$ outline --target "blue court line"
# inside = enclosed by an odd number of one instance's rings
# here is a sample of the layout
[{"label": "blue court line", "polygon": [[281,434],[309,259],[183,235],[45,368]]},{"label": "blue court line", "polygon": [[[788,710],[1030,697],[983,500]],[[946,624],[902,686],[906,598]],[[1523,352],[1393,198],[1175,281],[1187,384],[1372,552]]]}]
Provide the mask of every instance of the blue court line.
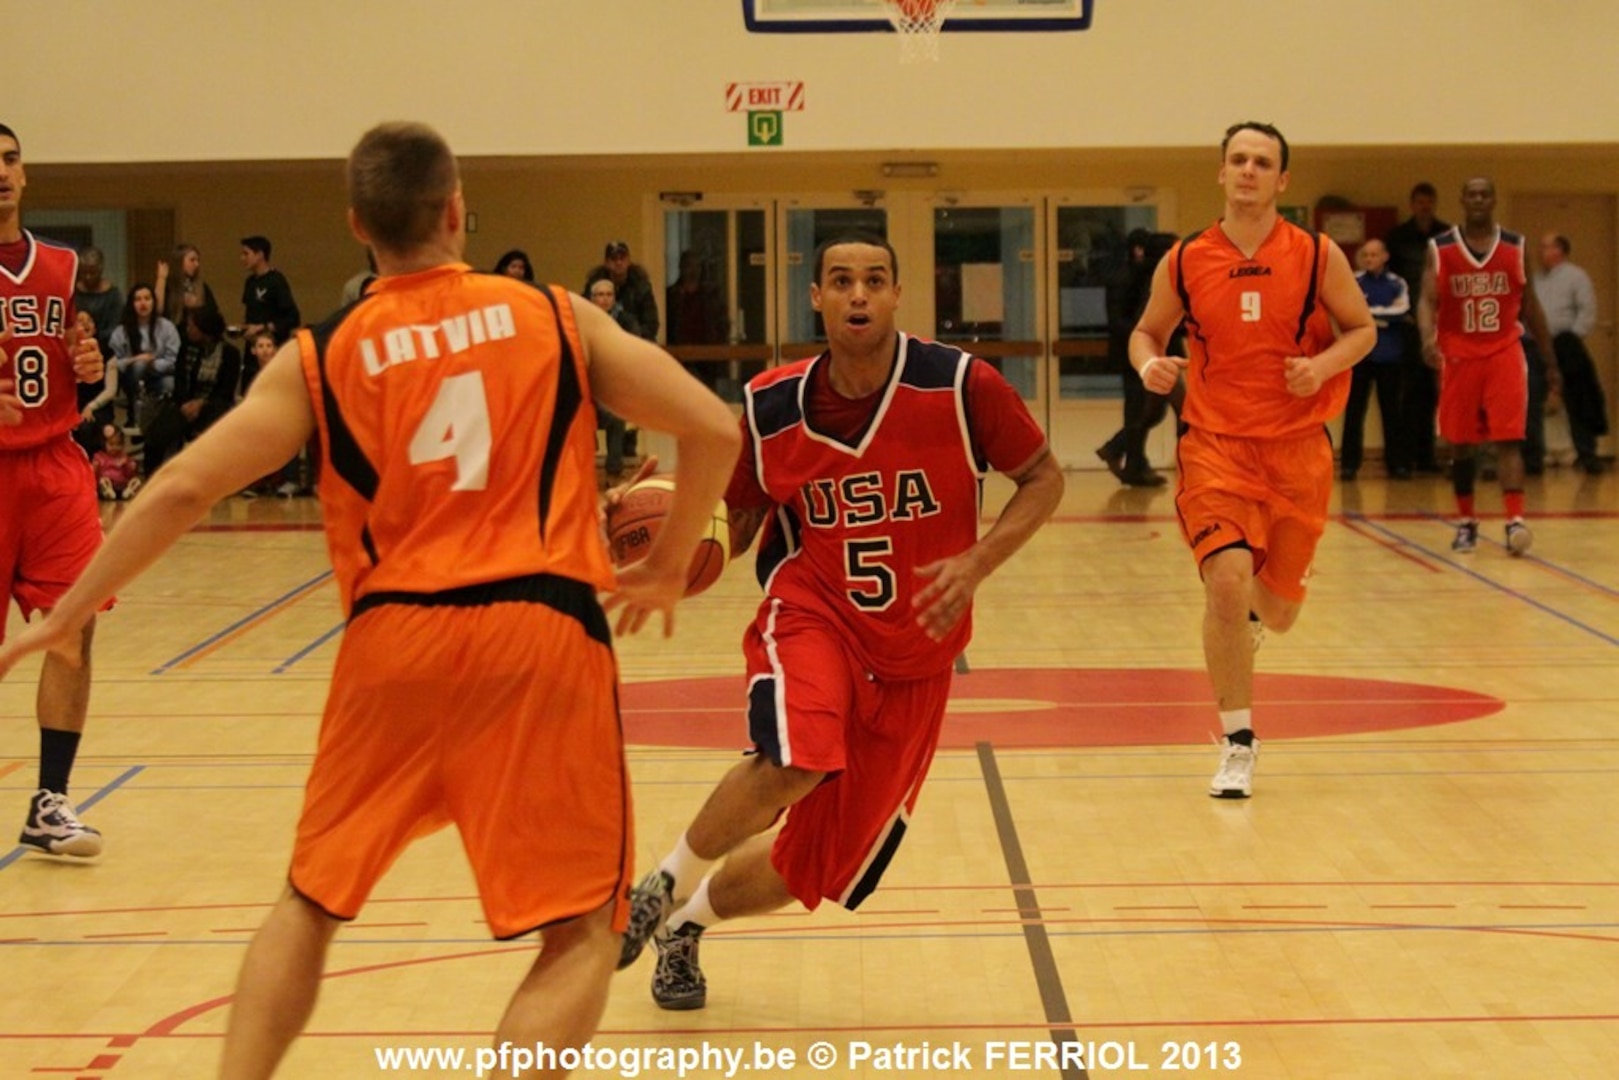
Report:
[{"label": "blue court line", "polygon": [[169,660],[152,671],[150,675],[159,675],[262,616],[332,576],[332,570],[326,570],[292,589]]},{"label": "blue court line", "polygon": [[[1538,564],[1587,585],[1596,590],[1619,600],[1619,590],[1596,581],[1549,560],[1532,554],[1521,557],[1521,561]],[[1441,515],[1427,512],[1423,516],[1428,520],[1451,527],[1453,522]],[[1480,539],[1502,550],[1507,550],[1504,542],[1480,535]]]},{"label": "blue court line", "polygon": [[334,627],[294,654],[272,670],[272,674],[279,675],[285,673],[288,669],[313,652],[344,630],[346,623],[341,622]]},{"label": "blue court line", "polygon": [[1619,646],[1619,639],[1589,625],[1546,604],[1459,563],[1395,531],[1365,519],[1359,518],[1367,527],[1379,532],[1401,544],[1423,553],[1456,571],[1575,627],[1611,645]]},{"label": "blue court line", "polygon": [[[95,805],[104,798],[145,770],[145,765],[136,765],[129,768],[119,776],[83,801],[76,804],[77,811],[82,813]],[[10,853],[0,857],[0,871],[4,870],[17,861],[31,849],[18,844]]]}]

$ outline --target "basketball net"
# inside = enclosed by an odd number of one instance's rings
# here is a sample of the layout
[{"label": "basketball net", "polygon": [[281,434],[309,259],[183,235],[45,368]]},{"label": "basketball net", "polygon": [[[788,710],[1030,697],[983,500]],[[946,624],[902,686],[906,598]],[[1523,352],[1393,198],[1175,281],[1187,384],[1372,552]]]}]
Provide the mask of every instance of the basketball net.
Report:
[{"label": "basketball net", "polygon": [[910,63],[922,60],[937,61],[939,57],[939,43],[942,24],[958,0],[883,0],[889,20],[901,39],[902,50],[901,55],[902,62]]}]

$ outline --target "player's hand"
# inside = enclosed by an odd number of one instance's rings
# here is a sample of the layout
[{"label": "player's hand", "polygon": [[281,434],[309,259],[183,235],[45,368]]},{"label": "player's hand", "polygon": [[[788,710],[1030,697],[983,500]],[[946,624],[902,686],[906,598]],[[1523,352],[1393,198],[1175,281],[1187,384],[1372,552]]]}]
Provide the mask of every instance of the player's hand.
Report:
[{"label": "player's hand", "polygon": [[1432,369],[1437,371],[1442,369],[1446,359],[1436,343],[1426,344],[1422,347],[1422,357],[1426,365]]},{"label": "player's hand", "polygon": [[95,383],[105,378],[105,359],[94,336],[83,334],[77,326],[67,328],[64,336],[68,351],[72,359],[74,374],[78,381],[84,383]]},{"label": "player's hand", "polygon": [[630,488],[656,473],[658,462],[657,456],[649,454],[629,479],[609,487],[601,495],[601,509],[604,515],[619,503]]},{"label": "player's hand", "polygon": [[1189,366],[1189,361],[1186,357],[1156,356],[1149,359],[1142,367],[1139,373],[1145,388],[1150,392],[1162,395],[1170,394],[1179,380],[1181,372]]},{"label": "player's hand", "polygon": [[[11,362],[10,354],[0,347],[0,426],[13,426],[21,423],[23,416],[23,404],[20,398],[13,392],[15,387],[14,381],[6,375]],[[0,331],[0,346],[4,346],[13,336],[8,328]]]},{"label": "player's hand", "polygon": [[687,566],[660,569],[652,567],[648,558],[617,570],[617,590],[607,599],[603,609],[608,612],[619,611],[614,631],[617,636],[638,633],[654,613],[661,614],[665,638],[672,635],[674,627],[674,607],[683,598],[687,580]]},{"label": "player's hand", "polygon": [[970,551],[918,567],[915,572],[921,577],[933,579],[913,598],[913,607],[917,612],[917,622],[931,640],[940,641],[953,629],[970,608],[974,593],[984,574]]},{"label": "player's hand", "polygon": [[1322,388],[1323,380],[1313,359],[1308,357],[1291,357],[1284,360],[1285,378],[1288,391],[1296,397],[1305,398],[1315,395]]}]

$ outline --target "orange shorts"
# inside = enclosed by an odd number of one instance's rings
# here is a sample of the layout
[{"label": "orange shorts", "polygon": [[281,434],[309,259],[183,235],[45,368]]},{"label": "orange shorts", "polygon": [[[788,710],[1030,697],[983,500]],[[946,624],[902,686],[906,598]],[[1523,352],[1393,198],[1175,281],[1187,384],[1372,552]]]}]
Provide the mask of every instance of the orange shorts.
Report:
[{"label": "orange shorts", "polygon": [[1525,439],[1528,399],[1527,367],[1522,346],[1514,343],[1510,348],[1488,357],[1446,361],[1442,369],[1438,413],[1439,430],[1445,441],[1454,445],[1467,445],[1488,442],[1515,442]]},{"label": "orange shorts", "polygon": [[605,620],[587,586],[579,585],[595,615],[584,619],[538,602],[506,602],[473,606],[421,606],[393,603],[365,610],[350,622],[340,650],[295,843],[289,883],[334,918],[356,917],[372,888],[411,841],[453,822],[460,832],[491,933],[502,940],[596,910],[617,899],[614,926],[623,929],[633,853],[632,816],[617,702],[616,667]]},{"label": "orange shorts", "polygon": [[1181,528],[1199,566],[1211,555],[1228,547],[1245,546],[1252,551],[1257,579],[1273,593],[1294,603],[1304,599],[1308,574],[1326,522],[1332,486],[1333,452],[1329,437],[1323,429],[1283,438],[1250,439],[1188,429],[1178,443],[1179,481],[1176,506]]}]

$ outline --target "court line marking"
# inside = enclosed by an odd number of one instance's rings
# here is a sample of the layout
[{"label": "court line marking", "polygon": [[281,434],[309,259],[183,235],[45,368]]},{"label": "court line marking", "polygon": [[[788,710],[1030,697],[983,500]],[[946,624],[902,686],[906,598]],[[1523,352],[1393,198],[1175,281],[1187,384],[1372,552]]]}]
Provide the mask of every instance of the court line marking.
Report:
[{"label": "court line marking", "polygon": [[1404,543],[1418,551],[1495,590],[1520,601],[1593,636],[1611,645],[1619,646],[1619,639],[1585,623],[1545,603],[1495,580],[1453,559],[1448,559],[1417,542],[1375,523],[1367,521],[1369,527]]},{"label": "court line marking", "polygon": [[[1052,1025],[1051,1037],[1058,1046],[1078,1042],[1065,989],[1042,917],[1040,904],[1033,885],[992,745],[988,741],[977,743],[977,753],[1008,875],[1021,919],[1024,940],[1033,968],[1047,1022]],[[1070,1066],[1065,1055],[1060,1069],[1064,1080],[1088,1080],[1089,1074],[1083,1066]]]},{"label": "court line marking", "polygon": [[341,622],[318,637],[311,643],[293,654],[272,670],[270,674],[279,675],[284,673],[291,667],[318,649],[327,642],[341,633],[346,628],[346,622]]},{"label": "court line marking", "polygon": [[[1531,564],[1589,587],[1593,590],[1614,599],[1619,599],[1619,591],[1611,587],[1584,576],[1562,565],[1533,554],[1527,554],[1519,557],[1520,561]],[[1480,536],[1482,541],[1502,551],[1507,550],[1505,543],[1488,536]],[[1427,519],[1450,528],[1450,522],[1440,514],[1427,513]],[[1537,515],[1536,520],[1542,520],[1543,516]]]},{"label": "court line marking", "polygon": [[167,661],[149,673],[154,676],[162,675],[171,670],[183,670],[245,634],[309,595],[333,577],[333,572],[328,569],[259,608]]},{"label": "court line marking", "polygon": [[1389,552],[1406,559],[1427,570],[1436,573],[1441,572],[1441,567],[1435,565],[1429,561],[1407,551],[1403,545],[1375,535],[1357,523],[1358,514],[1345,514],[1337,520],[1341,526],[1352,533],[1375,544]]},{"label": "court line marking", "polygon": [[[76,804],[76,809],[81,813],[89,809],[144,771],[145,765],[135,765],[127,769],[120,775],[86,799]],[[32,849],[19,844],[4,856],[0,856],[0,871],[4,871],[19,860]],[[51,856],[41,856],[47,859]]]}]

